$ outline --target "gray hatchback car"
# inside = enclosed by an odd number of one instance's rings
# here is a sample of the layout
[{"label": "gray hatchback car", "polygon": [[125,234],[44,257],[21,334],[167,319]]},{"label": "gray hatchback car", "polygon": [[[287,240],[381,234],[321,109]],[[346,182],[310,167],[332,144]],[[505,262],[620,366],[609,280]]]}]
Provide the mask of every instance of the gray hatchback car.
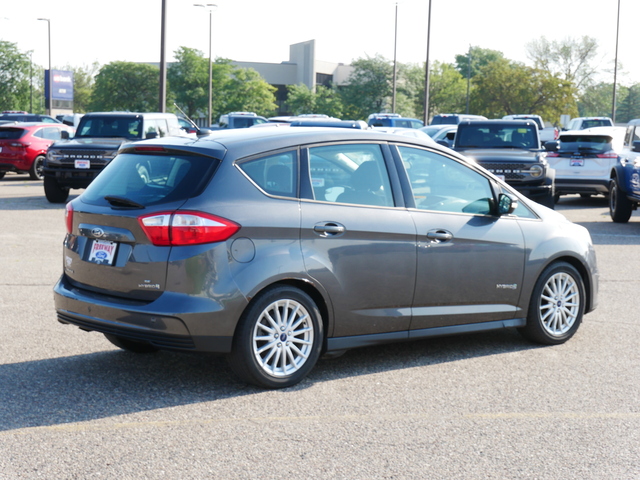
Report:
[{"label": "gray hatchback car", "polygon": [[228,354],[233,370],[245,381],[266,388],[288,387],[302,380],[322,355],[333,355],[355,347],[467,332],[516,327],[529,339],[546,345],[566,342],[576,331],[583,317],[597,305],[598,277],[595,254],[588,231],[555,212],[525,198],[473,162],[430,141],[358,129],[291,127],[223,131],[200,139],[160,138],[127,145],[79,197],[67,204],[62,276],[55,286],[55,304],[59,322],[102,333],[117,347],[142,354],[160,349]]}]

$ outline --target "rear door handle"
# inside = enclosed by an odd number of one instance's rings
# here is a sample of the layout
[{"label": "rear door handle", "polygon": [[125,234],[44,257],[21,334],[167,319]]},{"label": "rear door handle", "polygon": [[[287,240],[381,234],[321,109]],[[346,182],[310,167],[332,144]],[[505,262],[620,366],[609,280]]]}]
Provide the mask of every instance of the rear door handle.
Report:
[{"label": "rear door handle", "polygon": [[439,243],[449,241],[453,239],[453,234],[445,230],[438,229],[440,230],[432,230],[427,233],[427,239],[435,243]]},{"label": "rear door handle", "polygon": [[314,232],[319,234],[323,237],[338,236],[344,233],[346,230],[344,226],[336,222],[323,222],[314,226]]}]

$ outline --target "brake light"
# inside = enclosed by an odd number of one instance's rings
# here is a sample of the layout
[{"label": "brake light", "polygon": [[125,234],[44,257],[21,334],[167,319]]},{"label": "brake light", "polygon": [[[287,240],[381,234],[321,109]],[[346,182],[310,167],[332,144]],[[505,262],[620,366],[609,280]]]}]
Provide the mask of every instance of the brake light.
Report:
[{"label": "brake light", "polygon": [[139,217],[138,220],[143,230],[151,242],[157,246],[180,246],[213,243],[227,240],[240,229],[240,225],[223,218],[201,212],[189,211],[175,211],[173,212],[160,212]]},{"label": "brake light", "polygon": [[598,158],[616,158],[619,156],[615,153],[611,152],[610,153],[598,154],[597,155]]},{"label": "brake light", "polygon": [[66,228],[68,233],[72,233],[73,221],[73,208],[71,202],[70,202],[66,204],[65,211],[65,220]]},{"label": "brake light", "polygon": [[154,146],[136,146],[135,149],[136,152],[166,152],[166,150],[164,147]]}]

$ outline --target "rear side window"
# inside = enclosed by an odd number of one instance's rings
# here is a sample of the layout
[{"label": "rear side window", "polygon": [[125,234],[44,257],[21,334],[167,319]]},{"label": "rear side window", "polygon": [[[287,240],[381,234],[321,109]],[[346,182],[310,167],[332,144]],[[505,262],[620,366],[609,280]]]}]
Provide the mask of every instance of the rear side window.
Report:
[{"label": "rear side window", "polygon": [[269,194],[278,196],[293,197],[297,196],[297,152],[286,152],[278,154],[242,162],[238,164],[239,168],[254,182],[264,191]]},{"label": "rear side window", "polygon": [[185,200],[200,194],[208,182],[219,162],[214,159],[207,157],[183,155],[177,156],[172,155],[140,154],[125,153],[117,156],[100,174],[89,186],[83,194],[83,200],[88,203],[102,205],[109,203],[103,197],[108,196],[122,197],[130,201],[146,206]]},{"label": "rear side window", "polygon": [[48,128],[43,128],[36,132],[34,135],[38,137],[50,140],[56,140],[61,138],[60,129],[53,127],[46,127]]},{"label": "rear side window", "polygon": [[309,148],[309,163],[312,186],[315,200],[340,203],[376,206],[394,206],[389,177],[385,164],[383,155],[379,145],[371,144],[357,144],[353,145],[337,145]]}]

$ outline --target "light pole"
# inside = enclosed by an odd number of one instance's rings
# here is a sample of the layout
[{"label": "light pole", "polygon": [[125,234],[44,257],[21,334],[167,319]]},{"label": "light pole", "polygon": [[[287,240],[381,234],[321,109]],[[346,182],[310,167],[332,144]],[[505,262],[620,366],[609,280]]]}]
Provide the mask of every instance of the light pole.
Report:
[{"label": "light pole", "polygon": [[616,39],[616,43],[614,65],[614,76],[613,85],[612,108],[612,120],[615,124],[616,118],[616,99],[617,77],[618,51],[619,30],[620,8],[620,0],[618,0],[617,22]]},{"label": "light pole", "polygon": [[48,74],[49,98],[47,104],[47,112],[50,117],[52,114],[52,107],[51,109],[52,102],[53,84],[52,86],[51,55],[51,38],[50,19],[44,18],[37,18],[41,21],[46,21],[48,25],[48,61],[49,65]]},{"label": "light pole", "polygon": [[394,52],[393,75],[393,79],[392,102],[392,113],[396,113],[396,104],[397,70],[397,35],[398,13],[398,4],[396,1],[395,8],[395,22],[394,45]]},{"label": "light pole", "polygon": [[215,4],[211,4],[194,4],[194,6],[201,7],[208,9],[209,13],[209,70],[208,93],[208,119],[207,128],[211,127],[212,119],[212,55],[212,12],[218,6]]},{"label": "light pole", "polygon": [[166,52],[166,33],[167,13],[166,15],[167,7],[167,0],[162,0],[161,5],[161,42],[160,63],[159,86],[159,106],[158,111],[162,113],[166,112],[166,98],[167,90],[166,79],[167,75]]},{"label": "light pole", "polygon": [[430,36],[431,14],[431,0],[429,0],[428,5],[427,33],[427,43],[425,69],[425,81],[424,104],[424,124],[428,126],[429,114],[429,103],[430,73],[429,71],[430,67],[430,54]]}]

